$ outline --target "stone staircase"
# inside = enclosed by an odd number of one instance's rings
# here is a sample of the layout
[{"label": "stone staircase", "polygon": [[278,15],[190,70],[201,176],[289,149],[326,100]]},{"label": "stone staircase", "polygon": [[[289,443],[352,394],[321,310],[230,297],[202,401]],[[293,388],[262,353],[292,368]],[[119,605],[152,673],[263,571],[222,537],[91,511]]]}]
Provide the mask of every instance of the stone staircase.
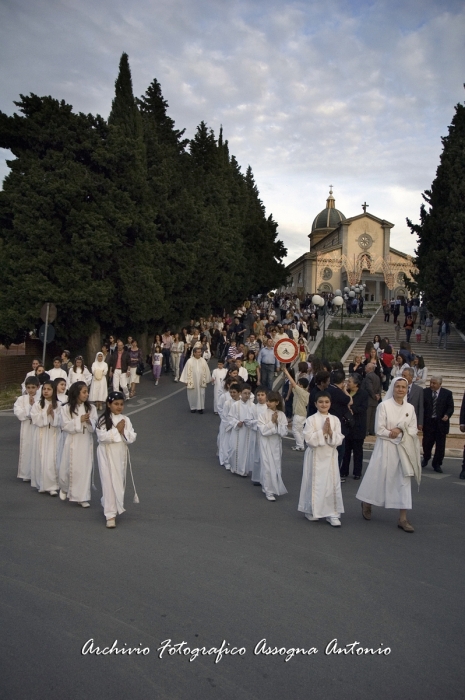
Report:
[{"label": "stone staircase", "polygon": [[[425,344],[423,327],[422,343],[417,343],[413,333],[411,343],[413,353],[423,356],[428,372],[428,377],[435,375],[441,375],[443,379],[443,386],[453,392],[455,408],[454,414],[451,419],[450,430],[450,435],[463,436],[459,429],[459,414],[465,390],[465,341],[458,331],[452,326],[450,335],[448,339],[447,350],[443,347],[437,348],[438,338],[436,334],[433,335],[432,344]],[[399,348],[399,342],[395,341],[395,334],[392,314],[390,323],[385,323],[382,307],[380,308],[373,317],[365,331],[351,351],[345,363],[346,371],[355,354],[363,355],[366,343],[377,334],[383,337],[388,337],[393,345],[394,355]],[[405,332],[401,328],[400,340],[405,340]],[[399,318],[402,327],[404,321],[404,317],[402,313]],[[436,321],[433,330],[435,334],[437,327]]]}]

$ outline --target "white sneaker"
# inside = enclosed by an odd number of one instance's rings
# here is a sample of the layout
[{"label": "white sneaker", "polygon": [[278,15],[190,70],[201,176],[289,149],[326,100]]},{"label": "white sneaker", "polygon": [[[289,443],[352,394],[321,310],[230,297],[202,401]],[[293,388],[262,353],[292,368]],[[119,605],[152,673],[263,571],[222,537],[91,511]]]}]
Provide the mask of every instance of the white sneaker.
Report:
[{"label": "white sneaker", "polygon": [[106,527],[109,528],[115,528],[116,526],[115,518],[111,518],[106,521]]},{"label": "white sneaker", "polygon": [[90,505],[88,502],[79,502],[79,506],[80,504],[83,508],[87,508],[91,506]]},{"label": "white sneaker", "polygon": [[50,494],[50,496],[56,496],[58,495],[58,491],[57,490],[53,490],[49,492]]},{"label": "white sneaker", "polygon": [[305,518],[311,521],[318,521],[319,519],[319,518],[312,515],[308,513],[305,513]]},{"label": "white sneaker", "polygon": [[177,382],[178,382],[178,380],[175,376],[174,381]]},{"label": "white sneaker", "polygon": [[155,383],[155,386],[158,386],[159,382],[158,379]]},{"label": "white sneaker", "polygon": [[267,500],[272,501],[276,501],[276,499],[274,495],[270,494],[265,494],[265,495],[267,499]]},{"label": "white sneaker", "polygon": [[339,527],[341,526],[341,522],[339,518],[335,517],[327,517],[326,519],[329,524],[334,527]]},{"label": "white sneaker", "polygon": [[61,489],[60,488],[59,495],[60,500],[65,501],[67,498],[67,493]]}]

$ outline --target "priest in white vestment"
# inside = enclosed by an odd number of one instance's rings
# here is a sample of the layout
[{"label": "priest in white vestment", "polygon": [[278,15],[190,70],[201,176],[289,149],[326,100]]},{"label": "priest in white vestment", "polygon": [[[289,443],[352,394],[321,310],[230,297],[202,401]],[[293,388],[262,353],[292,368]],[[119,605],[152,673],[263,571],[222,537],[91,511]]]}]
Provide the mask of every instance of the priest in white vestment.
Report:
[{"label": "priest in white vestment", "polygon": [[191,413],[198,412],[203,414],[205,406],[205,389],[207,385],[211,380],[211,375],[210,370],[206,361],[202,356],[202,351],[201,347],[195,347],[192,356],[186,363],[181,374],[180,381],[187,384],[187,395]]},{"label": "priest in white vestment", "polygon": [[415,528],[407,521],[407,510],[412,509],[411,479],[414,475],[419,484],[421,477],[420,448],[417,433],[417,421],[414,407],[406,401],[408,387],[407,380],[398,376],[391,384],[382,403],[377,407],[375,426],[377,440],[363,480],[355,497],[362,501],[362,511],[364,519],[371,520],[371,505],[399,509],[400,513],[398,527],[407,532],[413,532]]},{"label": "priest in white vestment", "polygon": [[340,482],[337,447],[341,445],[344,439],[339,418],[329,413],[331,405],[331,396],[325,392],[321,392],[317,397],[316,406],[318,412],[308,417],[304,425],[303,436],[308,447],[305,451],[303,473],[298,510],[304,513],[307,519],[316,521],[324,517],[334,528],[341,525],[339,516],[344,510]]}]

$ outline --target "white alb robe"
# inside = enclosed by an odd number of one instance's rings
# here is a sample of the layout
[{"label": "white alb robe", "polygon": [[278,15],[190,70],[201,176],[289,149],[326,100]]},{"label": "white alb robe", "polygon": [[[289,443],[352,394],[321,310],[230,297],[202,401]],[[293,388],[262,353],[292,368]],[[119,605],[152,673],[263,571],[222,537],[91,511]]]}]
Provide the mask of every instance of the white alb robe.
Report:
[{"label": "white alb robe", "polygon": [[214,382],[214,412],[218,414],[218,402],[219,396],[223,393],[224,389],[223,384],[225,378],[227,374],[227,369],[225,368],[221,369],[217,368],[212,371],[212,379]]},{"label": "white alb robe", "polygon": [[34,455],[31,468],[31,486],[37,489],[41,492],[54,491],[58,490],[57,461],[57,451],[60,432],[60,418],[61,408],[59,404],[50,417],[47,413],[51,401],[45,399],[43,409],[38,400],[31,408],[31,420],[35,427],[33,449]]},{"label": "white alb robe", "polygon": [[260,432],[260,460],[261,464],[260,481],[264,493],[270,495],[285,495],[287,491],[282,480],[281,473],[282,449],[282,437],[286,436],[288,431],[287,424],[287,419],[283,411],[277,411],[278,419],[278,423],[272,422],[273,411],[267,407],[267,411],[262,414],[258,420],[257,427]]},{"label": "white alb robe", "polygon": [[227,443],[228,445],[226,429],[227,423],[227,418],[229,410],[229,405],[232,400],[229,392],[225,392],[219,397],[218,404],[218,413],[220,417],[220,424],[217,439],[217,454],[219,458],[220,465],[229,469],[228,461]]},{"label": "white alb robe", "polygon": [[[340,419],[333,415],[324,415],[318,412],[306,419],[303,431],[304,439],[308,446],[305,452],[301,487],[298,510],[318,518],[329,517],[337,517],[344,512],[339,472],[337,447],[342,444],[344,437],[341,431]],[[326,439],[323,433],[323,426],[327,418],[329,418],[332,432],[332,436]]]},{"label": "white alb robe", "polygon": [[[232,402],[228,413],[226,431],[229,435],[229,439],[228,462],[232,473],[236,473],[242,476],[246,476],[253,470],[253,466],[255,454],[255,443],[257,427],[257,419],[254,407],[249,401],[245,402],[241,400]],[[240,428],[238,424],[241,422],[245,423]]]},{"label": "white alb robe", "polygon": [[179,381],[187,384],[187,396],[191,411],[194,410],[203,410],[205,406],[205,389],[207,385],[211,380],[211,374],[207,362],[201,357],[199,358],[191,357],[187,362],[184,367]]},{"label": "white alb robe", "polygon": [[[252,482],[256,483],[260,483],[260,473],[261,469],[260,456],[260,448],[261,434],[257,427],[256,437],[254,461],[251,478]],[[257,421],[257,425],[258,427],[258,422],[261,416],[267,411],[267,407],[266,403],[262,404],[256,403],[258,404],[254,404],[254,409]]]},{"label": "white alb robe", "polygon": [[26,395],[27,394],[26,387],[26,379],[31,376],[36,376],[36,374],[34,370],[27,372],[25,379],[21,385],[22,395]]},{"label": "white alb robe", "polygon": [[92,382],[89,394],[89,401],[105,403],[108,395],[107,374],[109,369],[107,363],[103,360],[99,362],[97,358],[92,365],[91,372],[92,370]]},{"label": "white alb robe", "polygon": [[74,383],[78,381],[84,381],[89,388],[92,380],[92,375],[88,369],[84,366],[83,371],[81,368],[77,368],[77,372],[71,367],[67,376],[67,390]]},{"label": "white alb robe", "polygon": [[79,404],[76,409],[76,413],[71,416],[69,403],[62,408],[61,419],[62,430],[66,433],[66,437],[61,456],[59,468],[59,481],[60,489],[67,493],[68,499],[75,502],[83,502],[90,501],[91,495],[91,478],[93,466],[93,435],[98,417],[95,406],[91,406],[90,415],[90,423],[81,423],[81,416],[87,413],[84,404]]},{"label": "white alb robe", "polygon": [[[101,501],[106,519],[111,519],[124,512],[124,497],[126,482],[126,473],[128,458],[128,445],[134,442],[137,436],[133,429],[130,419],[122,414],[117,415],[111,414],[113,427],[108,431],[104,423],[95,429],[98,441],[97,456],[103,495]],[[126,422],[123,436],[118,430],[116,426],[122,419]]]},{"label": "white alb robe", "polygon": [[[31,412],[32,406],[30,403],[30,398],[28,394],[18,397],[13,408],[14,414],[21,422],[20,441],[18,470],[17,477],[26,481],[31,480],[31,473],[32,463],[34,456],[34,438],[35,428],[31,418]],[[36,396],[33,401],[37,401]]]},{"label": "white alb robe", "polygon": [[402,434],[395,439],[389,438],[389,434],[392,429],[401,426],[406,427],[409,435],[416,436],[417,432],[417,421],[414,407],[404,399],[402,404],[398,404],[393,397],[379,404],[377,409],[375,423],[376,442],[367,469],[355,498],[376,506],[384,506],[385,508],[412,509],[411,482],[411,476],[404,476],[397,445],[402,441]]},{"label": "white alb robe", "polygon": [[49,370],[47,370],[47,374],[49,375],[51,381],[53,381],[58,378],[64,379],[66,382],[68,376],[65,370],[64,371],[61,367],[59,368],[53,368]]}]

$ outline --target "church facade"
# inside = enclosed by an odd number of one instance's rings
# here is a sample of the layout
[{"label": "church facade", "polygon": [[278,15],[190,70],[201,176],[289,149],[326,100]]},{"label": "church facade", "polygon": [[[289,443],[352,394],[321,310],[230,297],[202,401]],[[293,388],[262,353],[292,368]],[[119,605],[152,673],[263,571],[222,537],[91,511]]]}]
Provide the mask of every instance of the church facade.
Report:
[{"label": "church facade", "polygon": [[390,247],[390,232],[394,224],[368,213],[366,204],[362,205],[363,211],[360,215],[347,218],[335,206],[332,187],[326,202],[326,207],[315,217],[309,237],[311,249],[288,266],[288,286],[280,291],[301,295],[323,292],[330,292],[362,282],[366,284],[365,293],[365,301],[380,302],[384,299],[389,299],[407,295],[404,277],[411,278],[415,265],[412,257]]}]

